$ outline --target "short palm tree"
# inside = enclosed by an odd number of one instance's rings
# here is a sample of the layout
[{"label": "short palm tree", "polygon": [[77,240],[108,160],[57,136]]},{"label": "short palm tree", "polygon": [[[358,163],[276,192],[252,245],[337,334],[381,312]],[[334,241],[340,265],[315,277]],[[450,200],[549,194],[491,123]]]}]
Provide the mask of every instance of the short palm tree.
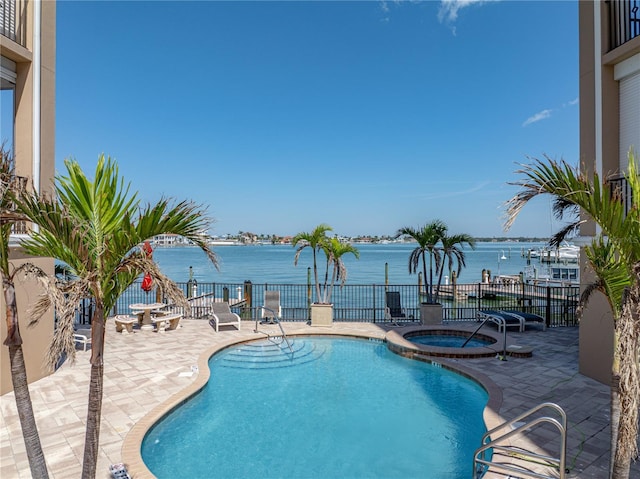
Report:
[{"label": "short palm tree", "polygon": [[301,252],[308,247],[312,249],[313,255],[313,268],[317,302],[322,302],[322,295],[318,273],[317,260],[317,253],[322,250],[322,248],[328,240],[326,233],[333,230],[328,224],[320,224],[314,228],[314,230],[310,232],[302,232],[295,235],[292,240],[293,247],[297,247],[294,259],[294,265],[297,265]]},{"label": "short palm tree", "polygon": [[15,290],[15,277],[19,274],[27,274],[33,276],[42,277],[46,274],[30,263],[25,263],[15,268],[9,261],[10,249],[9,244],[12,228],[15,223],[23,218],[16,212],[14,198],[19,194],[23,186],[15,175],[13,158],[3,145],[0,149],[0,186],[2,195],[0,199],[0,272],[2,277],[3,289],[6,310],[5,317],[7,328],[7,336],[3,343],[9,350],[10,369],[15,400],[24,439],[27,456],[32,476],[36,478],[47,478],[48,474],[45,460],[39,437],[29,390],[24,355],[22,346],[23,342],[20,332],[20,325]]},{"label": "short palm tree", "polygon": [[458,234],[449,236],[446,233],[441,239],[441,252],[443,257],[440,266],[438,274],[438,279],[435,297],[434,301],[437,303],[439,300],[440,288],[445,267],[445,261],[450,277],[454,270],[454,266],[457,266],[456,275],[460,276],[462,268],[466,266],[466,256],[463,250],[464,245],[468,245],[471,249],[475,249],[475,239],[471,236],[467,234]]},{"label": "short palm tree", "polygon": [[[411,252],[408,265],[409,273],[417,273],[421,262],[422,264],[423,276],[425,280],[427,299],[428,303],[434,303],[433,292],[433,277],[434,261],[436,271],[440,269],[441,257],[440,252],[437,245],[447,233],[447,227],[445,223],[440,220],[435,220],[420,228],[404,227],[399,229],[396,234],[396,237],[403,236],[408,236],[414,239],[419,245]],[[429,255],[429,275],[427,278],[426,255]]]},{"label": "short palm tree", "polygon": [[136,194],[129,194],[129,187],[119,175],[116,162],[101,155],[98,160],[93,181],[87,178],[75,160],[65,160],[68,176],[56,176],[56,199],[33,195],[24,197],[19,204],[20,212],[40,228],[24,244],[25,251],[32,255],[54,257],[67,265],[72,279],[61,284],[38,302],[36,312],[55,303],[58,320],[50,353],[50,361],[54,362],[64,353],[73,357],[75,353],[73,341],[73,310],[81,297],[92,297],[96,303],[91,323],[92,348],[90,361],[91,369],[82,478],[95,478],[97,464],[103,391],[105,322],[120,296],[142,272],[149,272],[164,293],[179,305],[189,307],[180,289],[160,271],[156,265],[140,248],[140,244],[158,234],[169,233],[183,236],[201,248],[216,266],[216,257],[208,245],[208,236],[202,235],[209,223],[204,209],[190,202],[180,202],[173,206],[163,199],[154,205],[140,206]]},{"label": "short palm tree", "polygon": [[[523,207],[532,199],[542,194],[550,194],[554,199],[554,211],[560,219],[567,212],[575,213],[578,207],[599,226],[601,231],[585,249],[587,259],[597,278],[595,283],[585,288],[581,296],[580,312],[593,291],[600,291],[605,295],[611,307],[614,321],[614,356],[612,365],[611,418],[612,446],[610,478],[615,479],[629,478],[631,459],[637,456],[638,420],[638,410],[640,398],[640,379],[638,359],[640,339],[640,240],[640,180],[634,156],[630,151],[628,171],[625,177],[631,192],[631,206],[626,212],[619,190],[613,189],[607,181],[602,182],[597,172],[591,179],[563,161],[557,162],[548,158],[544,161],[536,160],[517,172],[524,178],[514,184],[521,187],[521,192],[507,202],[507,220],[504,227],[509,228]],[[554,244],[558,244],[566,236],[578,228],[582,221],[575,219],[553,237]]]},{"label": "short palm tree", "polygon": [[[359,250],[349,243],[343,243],[334,237],[325,242],[322,248],[327,258],[327,266],[325,275],[324,292],[324,296],[322,302],[327,304],[330,303],[333,288],[337,280],[340,280],[340,285],[343,286],[347,278],[347,269],[342,258],[346,254],[352,254],[359,260]],[[331,279],[328,283],[328,275],[331,266]]]}]

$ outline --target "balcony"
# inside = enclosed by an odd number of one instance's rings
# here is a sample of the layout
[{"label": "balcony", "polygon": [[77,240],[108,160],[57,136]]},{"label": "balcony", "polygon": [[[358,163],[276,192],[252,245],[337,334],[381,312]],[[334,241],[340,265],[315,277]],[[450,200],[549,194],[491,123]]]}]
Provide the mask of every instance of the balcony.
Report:
[{"label": "balcony", "polygon": [[623,177],[608,179],[611,190],[611,195],[619,198],[622,203],[624,207],[625,214],[627,214],[631,208],[633,196],[633,191],[630,187],[627,179]]},{"label": "balcony", "polygon": [[27,0],[0,0],[0,34],[6,37],[24,47],[26,47],[27,21]]},{"label": "balcony", "polygon": [[609,51],[613,50],[618,47],[640,35],[640,0],[608,0],[606,3],[608,8],[609,24],[610,28]]}]

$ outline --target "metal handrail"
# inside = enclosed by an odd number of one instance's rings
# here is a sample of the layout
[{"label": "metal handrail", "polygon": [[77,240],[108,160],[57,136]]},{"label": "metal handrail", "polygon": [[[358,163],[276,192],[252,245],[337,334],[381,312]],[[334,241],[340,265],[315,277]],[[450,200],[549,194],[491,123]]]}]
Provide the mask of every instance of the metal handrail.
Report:
[{"label": "metal handrail", "polygon": [[[287,344],[287,345],[292,355],[294,352],[292,346],[288,339],[288,338],[275,311],[271,309],[264,306],[260,306],[261,309],[268,311],[273,314],[273,318],[274,322],[278,325],[282,333],[282,337]],[[259,332],[258,327],[258,315],[256,315],[255,326],[254,332]],[[269,339],[272,335],[265,333]]]},{"label": "metal handrail", "polygon": [[498,327],[502,326],[503,334],[503,351],[502,356],[498,356],[500,360],[506,361],[507,351],[507,346],[506,348],[507,341],[507,337],[506,326],[507,328],[506,320],[503,318],[491,316],[486,316],[481,323],[468,339],[462,344],[463,349],[466,345],[473,337],[484,325],[488,321],[494,322]]},{"label": "metal handrail", "polygon": [[[526,411],[520,415],[495,427],[483,435],[482,446],[474,452],[474,470],[479,478],[479,472],[486,472],[477,470],[479,465],[511,472],[516,472],[525,476],[544,479],[558,478],[564,479],[566,472],[566,443],[567,421],[566,414],[560,406],[554,403],[545,402]],[[558,458],[544,455],[509,446],[501,446],[497,443],[530,429],[534,426],[543,423],[551,424],[559,430],[561,438],[560,453]],[[548,462],[550,466],[557,467],[559,476],[550,476],[524,469],[517,466],[493,462],[485,458],[485,453],[490,449],[495,449],[512,452],[516,451],[522,458],[540,459]],[[556,418],[544,416],[525,423],[493,439],[489,439],[503,429],[510,427],[544,408],[551,408],[560,415],[560,421]]]}]

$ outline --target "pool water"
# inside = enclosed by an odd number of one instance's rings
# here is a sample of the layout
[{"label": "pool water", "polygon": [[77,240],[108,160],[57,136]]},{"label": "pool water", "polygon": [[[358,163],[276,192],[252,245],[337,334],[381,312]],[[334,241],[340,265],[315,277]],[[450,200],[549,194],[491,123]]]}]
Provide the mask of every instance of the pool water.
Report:
[{"label": "pool water", "polygon": [[488,398],[486,391],[473,381],[436,365],[403,358],[389,351],[383,342],[365,340],[305,337],[294,339],[295,354],[268,355],[267,363],[257,359],[241,360],[249,346],[239,346],[222,351],[210,358],[211,378],[202,391],[169,414],[149,431],[142,445],[142,459],[157,478],[164,478],[408,478],[459,479],[471,477],[473,453],[486,429],[481,415]]},{"label": "pool water", "polygon": [[[468,338],[467,336],[440,334],[427,334],[421,335],[407,337],[407,339],[414,343],[424,345],[442,347],[460,348],[464,345]],[[488,346],[495,342],[474,337],[463,347],[467,348]]]}]

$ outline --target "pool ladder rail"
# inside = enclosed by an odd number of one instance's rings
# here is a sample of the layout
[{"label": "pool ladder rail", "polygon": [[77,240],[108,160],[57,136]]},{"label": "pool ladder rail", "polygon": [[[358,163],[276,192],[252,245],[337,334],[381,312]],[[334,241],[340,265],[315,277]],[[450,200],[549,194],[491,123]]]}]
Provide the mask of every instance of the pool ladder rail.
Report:
[{"label": "pool ladder rail", "polygon": [[[481,447],[474,452],[474,479],[480,479],[488,471],[514,473],[519,477],[527,477],[545,479],[565,479],[567,471],[566,466],[566,445],[567,423],[566,412],[556,403],[545,402],[528,410],[515,418],[503,423],[484,434]],[[526,450],[522,448],[501,443],[520,434],[524,435],[535,427],[544,423],[553,425],[560,434],[560,446],[559,457],[553,457]],[[531,471],[521,464],[496,462],[496,456],[508,456],[520,459],[522,464],[535,462],[550,467],[553,471],[552,475]],[[549,416],[531,417],[542,410],[550,410],[558,415],[559,419]],[[487,453],[490,449],[494,451],[491,460],[487,459]]]},{"label": "pool ladder rail", "polygon": [[503,343],[502,354],[498,353],[497,358],[506,362],[507,358],[507,342],[506,321],[502,318],[488,316],[483,319],[481,323],[477,328],[467,339],[462,346],[463,349],[469,342],[488,321],[493,322],[498,325],[498,328],[502,327],[503,335]]},{"label": "pool ladder rail", "polygon": [[268,340],[277,344],[282,344],[282,342],[286,342],[288,349],[293,357],[294,352],[293,348],[283,328],[276,312],[269,308],[262,306],[260,308],[272,313],[273,324],[277,324],[282,334],[280,335],[281,341],[278,343],[275,342],[276,337],[268,333],[263,331],[259,331],[258,326],[258,317],[256,314],[255,327],[254,332],[259,333],[259,332],[266,335]]}]

